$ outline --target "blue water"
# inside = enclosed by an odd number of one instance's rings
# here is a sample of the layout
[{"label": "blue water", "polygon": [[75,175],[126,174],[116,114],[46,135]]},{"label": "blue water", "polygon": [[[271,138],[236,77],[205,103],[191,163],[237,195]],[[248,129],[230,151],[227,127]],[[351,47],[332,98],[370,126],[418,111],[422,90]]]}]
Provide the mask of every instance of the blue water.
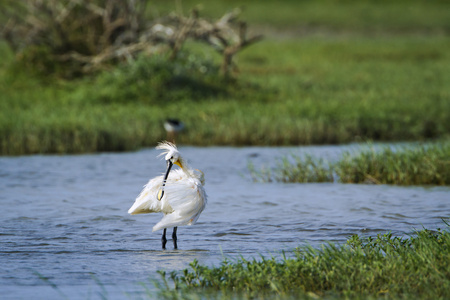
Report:
[{"label": "blue water", "polygon": [[170,239],[166,251],[161,250],[160,232],[151,232],[151,227],[162,217],[158,214],[131,216],[126,212],[148,179],[164,172],[165,164],[159,157],[157,150],[149,149],[130,153],[85,155],[0,157],[0,285],[1,299],[129,299],[140,299],[148,297],[147,289],[155,297],[156,289],[151,281],[159,279],[158,270],[183,270],[195,259],[205,265],[219,265],[223,258],[270,256],[278,256],[282,250],[289,255],[295,247],[308,244],[315,246],[328,242],[343,243],[351,234],[374,235],[390,231],[402,236],[412,233],[414,229],[445,227],[441,219],[450,217],[450,187],[404,187],[384,185],[360,185],[331,183],[311,184],[256,183],[251,180],[247,167],[248,163],[272,165],[276,158],[289,153],[308,153],[332,160],[348,149],[358,150],[360,145],[340,146],[268,148],[254,147],[239,148],[219,147],[204,148],[194,147],[179,147],[191,166],[205,172],[208,204],[196,225],[178,228],[178,250],[173,250]]}]

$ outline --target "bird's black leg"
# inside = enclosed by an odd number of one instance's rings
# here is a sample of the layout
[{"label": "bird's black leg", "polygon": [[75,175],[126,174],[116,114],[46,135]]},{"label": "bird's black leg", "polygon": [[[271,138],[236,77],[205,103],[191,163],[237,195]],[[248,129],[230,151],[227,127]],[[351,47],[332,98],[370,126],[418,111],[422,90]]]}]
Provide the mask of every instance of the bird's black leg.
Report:
[{"label": "bird's black leg", "polygon": [[174,227],[173,231],[172,236],[174,247],[174,249],[177,249],[177,237],[176,233],[177,231],[177,227]]},{"label": "bird's black leg", "polygon": [[164,228],[162,238],[161,237],[162,245],[162,249],[166,249],[166,241],[167,243],[166,234],[166,228]]}]

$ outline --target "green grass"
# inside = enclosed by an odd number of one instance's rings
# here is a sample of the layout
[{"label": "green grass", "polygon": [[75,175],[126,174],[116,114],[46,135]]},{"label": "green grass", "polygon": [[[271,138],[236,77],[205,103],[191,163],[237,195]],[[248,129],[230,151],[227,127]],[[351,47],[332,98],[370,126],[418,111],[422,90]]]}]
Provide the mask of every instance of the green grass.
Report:
[{"label": "green grass", "polygon": [[336,169],[340,182],[347,183],[353,183],[372,182],[384,184],[417,185],[450,185],[450,142],[442,144],[432,145],[428,147],[423,146],[394,150],[387,148],[380,152],[372,151],[362,152],[356,155],[346,153],[343,158],[336,164]]},{"label": "green grass", "polygon": [[[178,143],[196,145],[281,145],[345,143],[364,140],[385,141],[413,141],[448,137],[450,130],[450,40],[448,36],[449,21],[443,18],[445,2],[399,1],[380,4],[375,1],[328,1],[322,6],[313,1],[286,1],[281,5],[269,1],[247,2],[244,16],[259,29],[261,24],[286,33],[283,39],[269,34],[265,40],[246,49],[236,57],[239,70],[236,81],[226,81],[215,74],[220,57],[197,44],[187,44],[181,60],[171,63],[163,60],[142,58],[131,65],[118,67],[95,77],[66,81],[50,77],[36,77],[30,68],[13,63],[13,56],[4,43],[0,46],[0,100],[0,155],[14,155],[36,153],[73,153],[103,151],[126,151],[154,145],[166,137],[162,124],[165,118],[180,118],[186,125],[186,130],[176,138]],[[220,15],[227,8],[236,6],[237,2],[218,1],[204,6],[205,14]],[[297,35],[294,28],[333,28],[326,34]],[[161,13],[175,2],[154,2]],[[406,7],[411,14],[402,13],[392,18],[400,9]],[[191,7],[195,1],[182,1],[183,7]],[[347,19],[347,8],[354,13]],[[291,11],[284,19],[283,11]],[[365,18],[364,11],[373,17]],[[350,33],[341,34],[340,29]],[[273,12],[275,17],[266,17]]]},{"label": "green grass", "polygon": [[393,150],[387,146],[378,151],[373,149],[356,152],[345,152],[337,162],[327,162],[322,159],[306,155],[300,156],[295,154],[280,159],[274,168],[263,167],[259,169],[249,162],[249,170],[254,181],[270,182],[274,181],[281,182],[334,182],[333,173],[337,175],[338,181],[342,183],[365,183],[411,185],[450,185],[450,145],[448,141],[422,146],[399,147]]},{"label": "green grass", "polygon": [[195,260],[189,268],[179,272],[173,272],[168,276],[160,271],[165,283],[159,286],[160,296],[169,299],[265,299],[269,298],[282,299],[418,299],[447,299],[450,294],[450,234],[448,230],[429,231],[425,229],[408,238],[393,237],[392,234],[380,234],[375,238],[362,238],[356,235],[349,238],[345,245],[327,244],[318,249],[310,247],[296,248],[294,257],[264,258],[248,260],[243,258],[233,261],[226,259],[217,267],[202,266]]},{"label": "green grass", "polygon": [[274,170],[263,166],[259,171],[250,161],[248,167],[254,181],[270,182],[274,181],[279,182],[291,183],[293,182],[297,183],[320,182],[333,182],[333,170],[327,162],[320,158],[316,158],[310,155],[304,155],[303,157],[292,155],[292,157],[284,157],[279,160]]},{"label": "green grass", "polygon": [[180,1],[155,1],[153,6],[149,6],[149,13],[155,16],[162,15],[168,12],[182,9],[186,14],[194,7],[200,8],[202,15],[217,17],[221,16],[225,11],[229,11],[237,7],[242,8],[242,18],[255,25],[267,28],[267,25],[282,30],[290,29],[302,34],[319,31],[334,32],[359,32],[384,33],[388,32],[399,33],[414,33],[418,31],[426,33],[448,33],[450,29],[450,23],[447,12],[450,6],[448,1],[442,0],[433,1],[421,0],[395,0],[391,1],[363,0],[356,1],[348,0],[291,0],[277,1],[265,0],[261,1],[219,0],[212,2],[197,0],[184,0]]}]

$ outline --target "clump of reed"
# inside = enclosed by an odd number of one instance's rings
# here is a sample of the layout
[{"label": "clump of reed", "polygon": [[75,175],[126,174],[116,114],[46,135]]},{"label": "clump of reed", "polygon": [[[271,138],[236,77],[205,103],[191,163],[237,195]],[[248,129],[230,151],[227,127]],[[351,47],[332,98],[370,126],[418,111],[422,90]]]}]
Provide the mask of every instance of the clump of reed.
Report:
[{"label": "clump of reed", "polygon": [[340,182],[347,183],[352,183],[371,182],[383,184],[416,185],[446,185],[450,184],[450,142],[440,144],[435,144],[428,146],[422,146],[410,148],[406,148],[395,151],[390,148],[386,148],[379,152],[372,150],[368,151],[364,151],[356,155],[345,153],[342,159],[336,164],[335,168]]},{"label": "clump of reed", "polygon": [[169,284],[165,272],[160,272],[163,278],[163,284],[159,286],[160,296],[173,299],[182,299],[202,295],[210,299],[253,299],[262,298],[295,299],[330,298],[363,299],[372,298],[395,299],[401,298],[424,299],[445,299],[450,289],[450,255],[448,250],[450,246],[450,234],[448,230],[431,231],[424,229],[407,238],[394,237],[391,233],[380,234],[375,238],[364,238],[354,235],[344,245],[328,244],[318,249],[309,246],[297,248],[292,259],[285,256],[247,260],[243,257],[234,261],[226,259],[217,267],[202,266],[196,260],[192,262],[189,269],[185,269],[181,273],[173,272],[169,275],[169,279],[174,285]]},{"label": "clump of reed", "polygon": [[328,182],[333,181],[333,173],[329,163],[320,158],[316,158],[310,155],[304,155],[303,157],[293,156],[291,157],[282,157],[277,163],[277,167],[273,171],[268,168],[263,168],[259,171],[257,171],[254,165],[250,162],[248,166],[252,176],[255,181],[270,182],[274,181],[279,182],[297,182],[301,183],[314,182]]},{"label": "clump of reed", "polygon": [[345,152],[339,161],[332,163],[327,163],[322,159],[306,155],[302,156],[292,155],[288,157],[281,158],[276,167],[272,169],[265,167],[257,170],[253,164],[249,163],[249,170],[254,181],[269,182],[273,181],[282,182],[333,182],[336,173],[337,180],[342,183],[365,183],[411,185],[450,185],[450,142],[442,142],[428,145],[405,147],[394,150],[386,146],[378,152],[374,148],[356,153]]}]

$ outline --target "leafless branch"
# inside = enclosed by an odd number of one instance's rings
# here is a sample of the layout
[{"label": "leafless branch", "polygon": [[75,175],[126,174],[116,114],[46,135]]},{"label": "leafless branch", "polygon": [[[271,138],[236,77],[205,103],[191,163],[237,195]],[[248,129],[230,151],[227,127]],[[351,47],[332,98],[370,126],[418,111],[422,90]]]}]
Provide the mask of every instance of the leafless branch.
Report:
[{"label": "leafless branch", "polygon": [[72,62],[71,66],[78,65],[82,72],[91,72],[102,68],[107,64],[122,60],[132,60],[141,52],[151,53],[165,45],[171,51],[170,58],[175,59],[186,40],[191,39],[202,42],[212,47],[223,57],[221,70],[224,75],[228,75],[233,67],[233,58],[239,51],[260,40],[262,36],[247,37],[247,27],[245,23],[238,22],[239,10],[234,10],[225,14],[214,22],[200,17],[198,10],[193,10],[189,16],[184,16],[180,13],[171,15],[149,22],[145,19],[144,15],[146,0],[40,0],[25,0],[18,2],[11,1],[15,7],[16,14],[9,16],[2,29],[1,35],[10,45],[14,51],[19,52],[31,46],[46,46],[51,50],[55,60],[62,62]]}]

